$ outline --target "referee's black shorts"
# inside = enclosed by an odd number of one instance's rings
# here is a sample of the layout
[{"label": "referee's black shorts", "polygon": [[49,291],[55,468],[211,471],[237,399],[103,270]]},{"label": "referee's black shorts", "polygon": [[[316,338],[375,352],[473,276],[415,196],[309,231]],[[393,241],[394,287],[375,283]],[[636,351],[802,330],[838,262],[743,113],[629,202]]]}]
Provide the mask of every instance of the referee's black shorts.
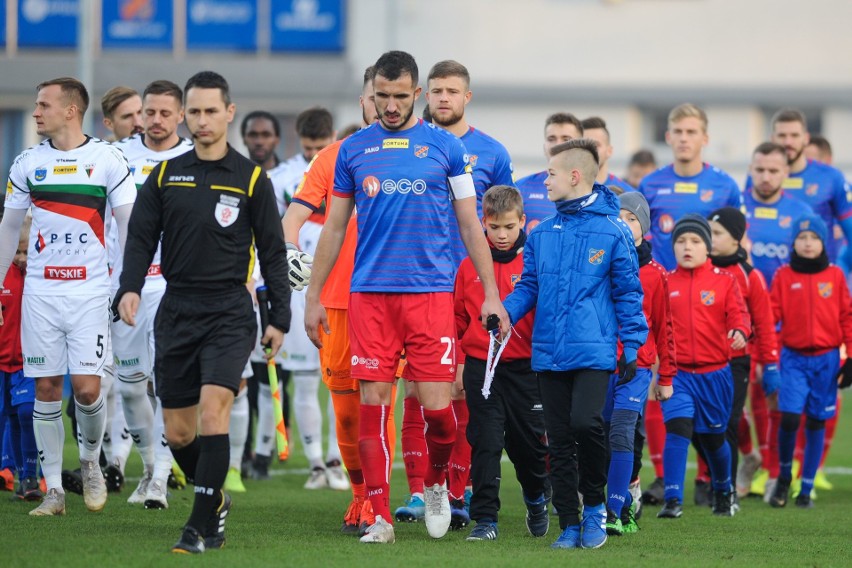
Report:
[{"label": "referee's black shorts", "polygon": [[237,395],[243,371],[257,338],[257,326],[250,293],[242,286],[222,293],[189,294],[167,290],[162,299],[155,320],[155,374],[156,390],[164,408],[183,408],[198,404],[202,385],[211,384],[229,388]]}]

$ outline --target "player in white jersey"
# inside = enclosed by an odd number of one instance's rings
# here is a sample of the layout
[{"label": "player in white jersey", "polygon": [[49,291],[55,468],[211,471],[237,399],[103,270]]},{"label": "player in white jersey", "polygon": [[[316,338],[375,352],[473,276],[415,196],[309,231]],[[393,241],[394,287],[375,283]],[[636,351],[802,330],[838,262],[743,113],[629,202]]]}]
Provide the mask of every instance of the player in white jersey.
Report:
[{"label": "player in white jersey", "polygon": [[[136,489],[128,499],[129,503],[144,503],[145,507],[159,509],[167,507],[167,482],[172,464],[172,454],[164,442],[162,411],[155,398],[149,399],[149,393],[153,393],[154,369],[154,319],[166,286],[160,267],[160,251],[158,247],[146,278],[135,326],[129,326],[120,320],[112,323],[112,332],[114,359],[120,392],[129,429],[142,457],[144,471]],[[157,164],[185,153],[194,147],[191,142],[178,136],[177,127],[183,122],[182,89],[172,81],[158,80],[148,84],[143,94],[143,132],[115,143],[127,158],[136,188],[140,187]],[[121,267],[120,261],[112,272],[112,293],[118,289]]]},{"label": "player in white jersey", "polygon": [[137,91],[127,86],[116,86],[107,91],[101,100],[101,105],[104,126],[112,132],[111,141],[120,140],[143,131],[142,112],[142,99]]},{"label": "player in white jersey", "polygon": [[[349,489],[341,465],[341,460],[334,427],[329,428],[328,450],[324,461],[322,453],[322,415],[318,398],[320,379],[319,353],[310,341],[301,326],[294,326],[286,336],[280,360],[283,369],[292,372],[294,385],[293,406],[294,414],[311,471],[310,476],[305,485],[306,489],[318,489],[328,487],[330,482],[335,489]],[[308,165],[319,151],[334,141],[335,135],[331,113],[323,108],[316,107],[305,110],[297,116],[296,125],[301,151],[269,171],[280,215],[283,216],[287,206],[301,183]],[[301,229],[298,243],[301,251],[312,255],[317,244],[325,212],[324,208],[313,214]],[[292,321],[300,321],[304,314],[305,291],[293,290],[291,297]],[[328,408],[329,424],[334,424],[333,406],[329,400]]]},{"label": "player in white jersey", "polygon": [[84,135],[81,122],[90,100],[84,84],[74,78],[59,78],[39,84],[34,114],[38,134],[49,138],[19,155],[11,168],[7,188],[4,219],[0,223],[0,266],[9,266],[16,247],[19,229],[28,208],[32,207],[32,222],[22,312],[22,345],[25,375],[36,378],[36,398],[33,418],[37,444],[48,491],[42,504],[30,513],[37,516],[65,514],[65,502],[61,481],[64,428],[61,418],[63,375],[70,373],[76,404],[84,500],[88,509],[99,512],[106,503],[106,486],[98,462],[105,425],[104,401],[100,391],[100,380],[109,339],[109,281],[106,234],[111,220],[106,209],[111,208],[118,227],[122,249],[126,236],[128,220],[136,194],[127,162],[121,152],[105,142]]}]

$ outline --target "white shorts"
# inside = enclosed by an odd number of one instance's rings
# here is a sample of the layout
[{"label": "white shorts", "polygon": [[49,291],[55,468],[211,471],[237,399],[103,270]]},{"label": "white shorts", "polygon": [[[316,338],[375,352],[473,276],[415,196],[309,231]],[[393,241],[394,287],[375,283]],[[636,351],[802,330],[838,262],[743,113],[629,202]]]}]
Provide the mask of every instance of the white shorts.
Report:
[{"label": "white shorts", "polygon": [[295,371],[310,371],[320,369],[319,351],[309,339],[304,327],[304,317],[306,294],[306,290],[298,291],[293,290],[291,296],[291,323],[290,330],[285,336],[280,357],[281,367],[286,370]]},{"label": "white shorts", "polygon": [[154,362],[154,319],[165,289],[156,287],[149,290],[147,286],[143,290],[138,310],[136,316],[136,326],[129,326],[120,320],[111,324],[111,329],[115,367],[119,379],[132,382],[153,376]]},{"label": "white shorts", "polygon": [[42,296],[25,294],[23,298],[21,339],[24,358],[24,374],[29,377],[41,377],[62,376],[67,372],[73,375],[102,375],[109,348],[109,296]]}]

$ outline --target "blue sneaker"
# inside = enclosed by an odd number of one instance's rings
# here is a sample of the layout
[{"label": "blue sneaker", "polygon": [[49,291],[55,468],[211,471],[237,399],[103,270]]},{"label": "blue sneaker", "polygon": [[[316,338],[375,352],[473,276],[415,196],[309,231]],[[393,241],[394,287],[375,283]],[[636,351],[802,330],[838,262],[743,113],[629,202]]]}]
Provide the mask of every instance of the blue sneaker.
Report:
[{"label": "blue sneaker", "polygon": [[571,525],[564,529],[562,533],[556,541],[551,546],[552,548],[563,549],[580,548],[581,544],[581,532],[580,525]]},{"label": "blue sneaker", "polygon": [[526,525],[530,534],[534,537],[542,537],[546,535],[549,529],[548,501],[543,493],[539,498],[533,501],[528,501],[525,496],[524,501],[527,509],[526,520]]},{"label": "blue sneaker", "polygon": [[423,520],[425,516],[425,504],[421,496],[408,496],[405,500],[404,505],[398,508],[395,512],[395,518],[397,522],[417,522]]},{"label": "blue sneaker", "polygon": [[469,535],[466,540],[471,542],[489,540],[496,540],[498,536],[498,532],[497,523],[485,520],[478,522]]},{"label": "blue sneaker", "polygon": [[470,524],[470,516],[464,502],[460,500],[452,499],[450,503],[451,518],[450,525],[450,530],[459,530],[466,527]]},{"label": "blue sneaker", "polygon": [[582,525],[583,529],[582,533],[582,547],[592,549],[601,547],[607,541],[606,520],[606,508],[604,504],[594,506],[585,506],[583,512]]}]

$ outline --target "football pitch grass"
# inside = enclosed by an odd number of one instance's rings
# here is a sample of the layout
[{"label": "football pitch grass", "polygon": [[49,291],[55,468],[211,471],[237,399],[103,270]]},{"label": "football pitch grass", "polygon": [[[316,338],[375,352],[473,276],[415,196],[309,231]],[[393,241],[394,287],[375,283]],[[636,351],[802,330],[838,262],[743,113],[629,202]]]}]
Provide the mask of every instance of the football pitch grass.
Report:
[{"label": "football pitch grass", "polygon": [[[192,507],[192,488],[171,492],[168,510],[149,510],[125,503],[142,469],[135,450],[126,471],[130,479],[121,494],[111,494],[103,513],[88,513],[80,496],[68,493],[65,517],[36,518],[26,515],[34,504],[10,501],[7,493],[0,493],[0,565],[11,568],[48,563],[54,566],[119,567],[195,565],[222,566],[281,566],[402,567],[545,566],[557,562],[573,566],[806,566],[817,567],[852,565],[852,438],[852,410],[846,405],[826,468],[835,489],[820,492],[812,510],[799,510],[791,502],[786,509],[774,510],[757,498],[744,499],[741,510],[734,518],[719,518],[691,503],[694,466],[687,471],[685,516],[674,521],[655,518],[658,507],[648,506],[639,522],[639,533],[612,538],[599,550],[551,550],[550,545],[559,534],[557,517],[551,517],[551,530],[545,538],[532,538],[524,526],[525,511],[511,464],[504,461],[498,541],[466,543],[470,528],[448,534],[438,541],[429,538],[423,523],[397,524],[395,545],[361,545],[356,538],[338,533],[350,496],[349,492],[303,490],[308,467],[297,441],[286,464],[275,464],[269,482],[246,481],[247,493],[233,495],[233,507],[227,521],[227,546],[196,557],[169,554]],[[401,504],[407,492],[399,444],[391,484],[392,510]],[[65,468],[77,467],[77,450],[69,434],[65,451]],[[653,471],[649,464],[642,471],[643,487],[653,480]],[[396,415],[401,418],[401,398]]]}]

